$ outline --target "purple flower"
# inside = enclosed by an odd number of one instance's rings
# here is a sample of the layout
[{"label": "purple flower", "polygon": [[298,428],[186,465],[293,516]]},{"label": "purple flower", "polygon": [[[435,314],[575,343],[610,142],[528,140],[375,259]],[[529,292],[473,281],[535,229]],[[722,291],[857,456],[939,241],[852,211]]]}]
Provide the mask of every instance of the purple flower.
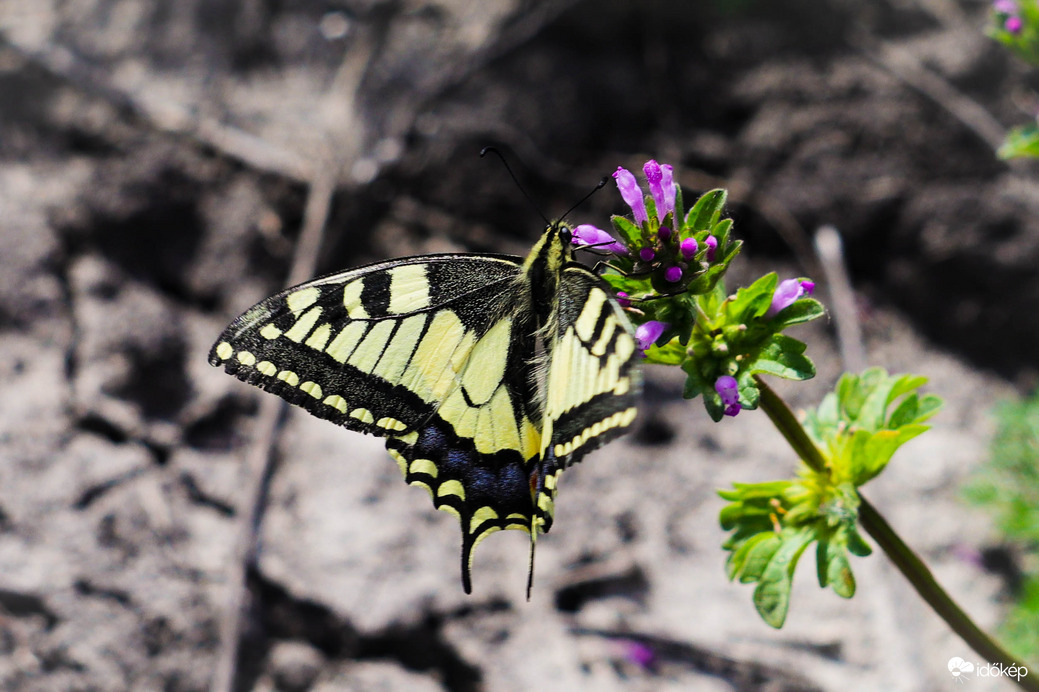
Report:
[{"label": "purple flower", "polygon": [[621,646],[625,658],[640,667],[648,670],[653,668],[656,662],[657,658],[656,652],[648,645],[642,642],[631,640],[621,640]]},{"label": "purple flower", "polygon": [[682,257],[686,260],[690,260],[695,256],[698,251],[698,244],[695,238],[687,238],[682,240],[679,247]]},{"label": "purple flower", "polygon": [[665,270],[665,279],[669,282],[674,283],[680,281],[682,277],[683,273],[681,268],[677,266],[673,266]]},{"label": "purple flower", "polygon": [[631,301],[628,293],[624,291],[617,291],[616,298],[619,305],[624,308],[630,307]]},{"label": "purple flower", "polygon": [[771,304],[765,316],[770,318],[792,304],[801,297],[811,294],[815,286],[814,282],[797,279],[788,279],[780,283],[774,293]]},{"label": "purple flower", "polygon": [[739,397],[738,384],[736,378],[726,375],[718,378],[715,383],[715,389],[721,399],[724,408],[724,415],[735,417],[739,412],[741,407],[738,402]]},{"label": "purple flower", "polygon": [[677,189],[673,179],[673,167],[668,164],[661,165],[662,177],[662,183],[665,205],[665,209],[669,212],[673,213],[675,209],[677,193]]},{"label": "purple flower", "polygon": [[644,166],[644,171],[657,212],[658,221],[662,222],[669,212],[674,210],[673,193],[673,182],[671,183],[672,191],[672,200],[670,208],[668,208],[667,192],[663,184],[664,174],[660,165],[654,160],[648,160]]},{"label": "purple flower", "polygon": [[658,232],[659,238],[663,241],[667,241],[671,236],[672,232],[670,228],[665,226],[660,228]]},{"label": "purple flower", "polygon": [[639,253],[640,258],[645,262],[649,262],[653,260],[655,256],[655,251],[651,248],[642,248]]},{"label": "purple flower", "polygon": [[1009,15],[1016,15],[1018,11],[1018,6],[1016,0],[995,0],[993,3],[993,10],[998,13]]},{"label": "purple flower", "polygon": [[616,182],[622,198],[631,208],[637,225],[642,226],[648,221],[648,217],[643,194],[633,174],[622,167],[618,167],[613,176]]},{"label": "purple flower", "polygon": [[651,346],[655,343],[669,326],[668,324],[660,321],[650,320],[638,326],[636,330],[635,337],[637,344],[637,348],[644,353]]},{"label": "purple flower", "polygon": [[1004,23],[1004,29],[1011,34],[1016,34],[1020,33],[1023,27],[1023,22],[1019,16],[1009,16]]},{"label": "purple flower", "polygon": [[607,232],[590,224],[582,224],[572,229],[572,243],[583,247],[590,246],[598,247],[619,255],[627,254],[627,248]]},{"label": "purple flower", "polygon": [[705,240],[706,249],[705,258],[708,262],[713,262],[718,244],[717,239],[713,236],[708,236]]}]

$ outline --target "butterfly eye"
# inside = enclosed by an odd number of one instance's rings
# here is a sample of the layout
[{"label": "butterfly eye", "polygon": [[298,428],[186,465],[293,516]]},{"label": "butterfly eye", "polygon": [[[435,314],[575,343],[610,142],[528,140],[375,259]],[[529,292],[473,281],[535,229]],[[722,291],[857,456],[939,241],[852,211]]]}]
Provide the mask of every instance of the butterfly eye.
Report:
[{"label": "butterfly eye", "polygon": [[559,232],[559,236],[561,241],[564,245],[569,245],[572,240],[572,233],[570,229],[565,227],[561,227]]}]

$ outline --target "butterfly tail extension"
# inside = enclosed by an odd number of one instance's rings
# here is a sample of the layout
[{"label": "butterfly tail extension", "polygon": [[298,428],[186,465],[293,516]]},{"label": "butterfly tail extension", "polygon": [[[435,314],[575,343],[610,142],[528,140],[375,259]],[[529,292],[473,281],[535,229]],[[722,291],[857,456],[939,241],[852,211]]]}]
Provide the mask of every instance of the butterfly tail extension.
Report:
[{"label": "butterfly tail extension", "polygon": [[535,532],[531,532],[531,539],[529,557],[528,576],[526,590],[526,599],[529,603],[531,599],[533,584],[535,559],[536,536]]},{"label": "butterfly tail extension", "polygon": [[530,525],[531,544],[529,561],[527,591],[527,598],[530,599],[533,582],[535,549],[538,533],[548,533],[553,523],[554,517],[554,503],[559,475],[562,471],[563,465],[554,455],[551,450],[547,450],[547,456],[538,461],[537,469],[531,480],[531,494],[533,502],[533,507]]},{"label": "butterfly tail extension", "polygon": [[450,424],[435,415],[422,428],[387,438],[387,449],[398,465],[406,482],[426,488],[435,507],[459,517],[462,533],[461,568],[463,589],[471,593],[471,568],[475,549],[485,537],[497,531],[507,529],[528,530],[532,518],[528,466],[523,456],[513,450],[501,450],[491,455],[483,454],[476,449],[472,441],[458,436]]}]

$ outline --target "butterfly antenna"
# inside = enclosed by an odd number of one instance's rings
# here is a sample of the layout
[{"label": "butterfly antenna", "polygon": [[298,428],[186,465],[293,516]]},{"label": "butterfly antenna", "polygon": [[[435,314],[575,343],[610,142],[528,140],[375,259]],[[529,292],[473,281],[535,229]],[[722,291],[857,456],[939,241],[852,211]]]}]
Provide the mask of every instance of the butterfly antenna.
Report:
[{"label": "butterfly antenna", "polygon": [[608,177],[604,176],[593,189],[586,194],[583,198],[576,203],[560,217],[560,222],[568,216],[568,215],[585,202],[598,191],[602,189],[608,183]]},{"label": "butterfly antenna", "polygon": [[488,153],[492,153],[497,156],[516,185],[537,213],[544,221],[547,226],[550,222],[537,205],[531,196],[520,182],[502,153],[496,147],[490,146],[486,146],[481,150],[480,155],[481,158],[485,157]]}]

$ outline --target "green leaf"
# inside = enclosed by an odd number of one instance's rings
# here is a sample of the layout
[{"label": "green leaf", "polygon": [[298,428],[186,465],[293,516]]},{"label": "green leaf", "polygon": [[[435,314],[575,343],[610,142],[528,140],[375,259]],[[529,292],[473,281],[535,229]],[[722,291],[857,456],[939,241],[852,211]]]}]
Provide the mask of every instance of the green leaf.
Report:
[{"label": "green leaf", "polygon": [[714,395],[706,394],[703,398],[705,409],[712,420],[717,423],[724,417],[724,408],[719,397],[715,393]]},{"label": "green leaf", "polygon": [[716,189],[707,192],[701,196],[690,210],[686,217],[684,226],[693,230],[698,231],[710,229],[720,215],[727,199],[727,192],[723,189]]},{"label": "green leaf", "polygon": [[865,557],[872,554],[872,548],[861,535],[856,526],[851,526],[848,533],[847,540],[847,547],[849,552],[853,555],[860,557]]},{"label": "green leaf", "polygon": [[821,588],[829,586],[840,596],[844,598],[850,598],[855,594],[856,583],[846,553],[846,549],[838,534],[832,537],[836,540],[820,540],[817,546],[817,571]]},{"label": "green leaf", "polygon": [[764,373],[794,380],[804,380],[815,376],[815,368],[810,359],[803,355],[806,345],[798,340],[783,334],[775,334],[761,351],[757,358],[746,368],[749,373]]},{"label": "green leaf", "polygon": [[[775,539],[776,548],[778,545],[778,538],[775,534],[763,533],[758,533],[746,540],[734,551],[730,555],[726,566],[727,578],[730,580],[742,579],[747,563],[748,556],[763,542]],[[763,555],[768,552],[772,548],[765,548]]]},{"label": "green leaf", "polygon": [[784,624],[789,606],[793,575],[798,561],[801,555],[814,538],[814,532],[808,528],[801,528],[789,532],[785,531],[779,547],[774,552],[759,579],[753,595],[753,601],[760,616],[771,626],[778,629]]},{"label": "green leaf", "polygon": [[[710,235],[715,237],[718,243],[718,247],[723,251],[729,246],[729,236],[733,223],[733,219],[727,218],[719,221],[713,225]],[[723,261],[729,258],[722,257]]]},{"label": "green leaf", "polygon": [[727,307],[727,312],[730,317],[729,321],[736,324],[748,321],[752,318],[761,316],[767,311],[771,304],[772,298],[778,284],[778,276],[773,272],[761,277],[749,286],[741,288],[737,291],[734,298]]},{"label": "green leaf", "polygon": [[682,368],[687,374],[683,392],[683,397],[687,399],[692,399],[708,390],[708,385],[702,378],[696,368],[696,362],[691,359],[683,363]]},{"label": "green leaf", "polygon": [[676,195],[674,217],[674,224],[678,224],[685,219],[683,194],[681,185],[675,184]]},{"label": "green leaf", "polygon": [[740,583],[749,583],[758,581],[767,568],[776,553],[783,546],[783,541],[780,535],[773,533],[762,533],[760,539],[755,541],[753,546],[747,551],[739,577]]},{"label": "green leaf", "polygon": [[1025,157],[1034,158],[1039,157],[1039,126],[1035,123],[1030,123],[1026,125],[1015,127],[1008,132],[1004,141],[997,151],[997,156],[1003,160]]},{"label": "green leaf", "polygon": [[927,383],[928,379],[924,376],[908,374],[904,374],[897,377],[891,389],[886,403],[889,404],[899,397],[914,391]]},{"label": "green leaf", "polygon": [[781,311],[772,318],[773,327],[778,330],[793,325],[809,321],[825,314],[825,308],[818,300],[803,297]]},{"label": "green leaf", "polygon": [[642,241],[642,233],[641,229],[625,216],[615,215],[611,217],[613,227],[624,243],[630,248],[640,245]]},{"label": "green leaf", "polygon": [[785,480],[747,484],[738,482],[733,484],[735,491],[723,491],[726,492],[737,492],[741,500],[760,499],[765,499],[769,500],[780,497],[791,485],[791,481]]},{"label": "green leaf", "polygon": [[690,282],[686,290],[688,294],[696,295],[705,294],[713,290],[723,276],[726,268],[723,264],[712,264],[694,280]]},{"label": "green leaf", "polygon": [[917,421],[923,421],[930,418],[942,407],[943,403],[942,399],[936,395],[928,394],[923,396],[920,400],[917,413]]},{"label": "green leaf", "polygon": [[742,408],[754,410],[758,407],[760,399],[760,391],[753,377],[753,373],[749,367],[742,370],[737,378],[739,391],[739,401]]}]

